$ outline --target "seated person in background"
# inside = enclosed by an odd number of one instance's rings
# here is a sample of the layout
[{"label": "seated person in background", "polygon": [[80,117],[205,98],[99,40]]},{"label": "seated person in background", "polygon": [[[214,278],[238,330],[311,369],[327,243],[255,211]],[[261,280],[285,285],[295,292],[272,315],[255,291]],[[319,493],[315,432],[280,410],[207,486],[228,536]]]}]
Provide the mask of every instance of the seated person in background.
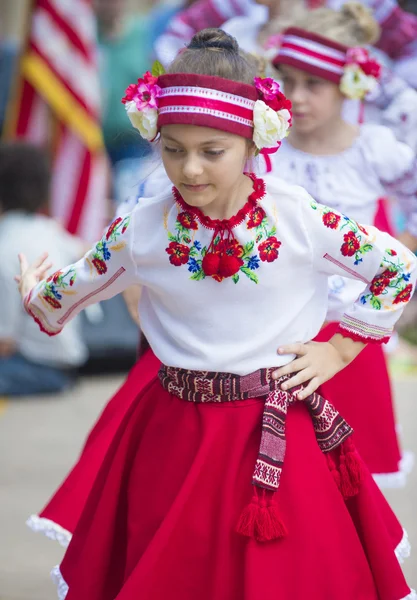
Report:
[{"label": "seated person in background", "polygon": [[[84,251],[83,243],[63,229],[55,220],[38,213],[47,211],[49,192],[50,173],[47,158],[39,148],[24,143],[0,143],[0,358],[0,395],[28,395],[60,392],[70,386],[76,373],[76,369],[87,360],[87,352],[77,320],[66,329],[63,335],[52,337],[44,336],[36,324],[24,311],[13,277],[18,267],[18,252],[22,251],[34,258],[44,251],[45,238],[49,240],[50,259],[56,266],[80,259]],[[71,293],[71,279],[65,293]],[[57,292],[55,300],[58,304],[61,294]]]}]

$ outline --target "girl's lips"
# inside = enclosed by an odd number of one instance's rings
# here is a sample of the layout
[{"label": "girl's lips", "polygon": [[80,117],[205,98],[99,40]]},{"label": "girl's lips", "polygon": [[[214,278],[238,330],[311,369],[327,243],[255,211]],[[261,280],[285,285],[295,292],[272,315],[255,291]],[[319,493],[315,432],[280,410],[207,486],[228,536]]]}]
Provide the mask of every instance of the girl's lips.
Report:
[{"label": "girl's lips", "polygon": [[195,192],[199,192],[202,191],[208,187],[208,184],[194,185],[183,184],[183,185],[187,190]]}]

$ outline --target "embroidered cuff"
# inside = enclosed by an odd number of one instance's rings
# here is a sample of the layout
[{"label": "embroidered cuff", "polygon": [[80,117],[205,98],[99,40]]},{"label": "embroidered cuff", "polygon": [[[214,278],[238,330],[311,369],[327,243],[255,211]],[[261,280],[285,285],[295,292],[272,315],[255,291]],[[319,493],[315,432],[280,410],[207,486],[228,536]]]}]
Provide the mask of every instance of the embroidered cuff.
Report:
[{"label": "embroidered cuff", "polygon": [[345,337],[349,337],[355,341],[361,341],[367,343],[387,343],[392,335],[392,329],[390,329],[367,323],[346,314],[345,313],[342,320],[340,323],[336,333],[339,333]]},{"label": "embroidered cuff", "polygon": [[58,328],[51,325],[42,311],[37,307],[33,304],[31,304],[31,299],[33,290],[32,289],[25,298],[23,302],[24,308],[29,315],[33,318],[40,328],[41,331],[45,333],[49,336],[53,336],[58,334],[62,331],[62,327]]}]

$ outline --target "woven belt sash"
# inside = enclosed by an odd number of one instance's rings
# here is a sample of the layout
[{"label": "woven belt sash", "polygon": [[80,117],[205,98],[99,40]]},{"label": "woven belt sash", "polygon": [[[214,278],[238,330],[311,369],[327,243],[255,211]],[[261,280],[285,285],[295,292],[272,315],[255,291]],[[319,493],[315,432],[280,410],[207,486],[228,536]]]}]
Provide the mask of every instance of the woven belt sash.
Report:
[{"label": "woven belt sash", "polygon": [[[243,511],[238,527],[239,532],[262,541],[281,537],[286,534],[286,529],[280,518],[273,498],[279,487],[285,455],[286,445],[285,427],[288,409],[291,404],[298,402],[297,393],[301,387],[286,392],[280,388],[289,375],[276,380],[272,378],[273,369],[262,369],[249,375],[241,376],[225,373],[191,371],[163,365],[159,372],[159,379],[163,388],[173,395],[190,402],[203,403],[221,403],[256,398],[265,398],[262,422],[262,430],[260,447],[252,479],[255,490],[254,498],[249,506]],[[360,464],[349,436],[353,433],[352,429],[330,403],[317,393],[313,393],[304,401],[310,413],[318,445],[328,458],[328,463],[337,484],[346,498],[358,493],[361,477]],[[331,457],[329,453],[340,447],[339,455]]]}]

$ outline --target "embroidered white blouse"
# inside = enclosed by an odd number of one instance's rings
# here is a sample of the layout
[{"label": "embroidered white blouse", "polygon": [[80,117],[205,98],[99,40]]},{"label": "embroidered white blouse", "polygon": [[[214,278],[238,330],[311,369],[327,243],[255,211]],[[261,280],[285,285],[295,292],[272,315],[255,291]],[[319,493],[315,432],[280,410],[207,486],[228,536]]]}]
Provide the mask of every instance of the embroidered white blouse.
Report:
[{"label": "embroidered white blouse", "polygon": [[[374,223],[379,198],[391,194],[399,201],[406,218],[406,228],[417,237],[417,162],[414,154],[410,148],[397,140],[389,129],[376,125],[364,125],[355,143],[347,151],[331,156],[312,155],[296,149],[286,140],[276,155],[271,155],[273,172],[288,182],[302,186],[320,203],[330,206],[362,223]],[[335,321],[341,319],[345,310],[355,299],[361,291],[362,283],[335,276],[329,280],[329,308],[327,319]]]},{"label": "embroidered white blouse", "polygon": [[303,189],[269,176],[265,181],[254,178],[254,192],[237,215],[227,221],[213,221],[172,193],[170,189],[156,197],[142,200],[129,215],[117,218],[100,241],[78,262],[62,269],[36,286],[25,300],[25,307],[47,334],[55,335],[86,306],[115,295],[134,282],[144,287],[139,309],[143,330],[158,358],[167,365],[190,369],[229,372],[244,375],[263,367],[278,366],[289,362],[293,356],[277,356],[277,347],[282,344],[309,341],[318,333],[325,319],[327,308],[328,276],[342,274],[364,283],[367,287],[353,305],[348,308],[340,326],[344,335],[373,342],[386,341],[411,294],[416,277],[417,259],[396,240],[372,227],[364,228],[341,214],[315,202]]}]

